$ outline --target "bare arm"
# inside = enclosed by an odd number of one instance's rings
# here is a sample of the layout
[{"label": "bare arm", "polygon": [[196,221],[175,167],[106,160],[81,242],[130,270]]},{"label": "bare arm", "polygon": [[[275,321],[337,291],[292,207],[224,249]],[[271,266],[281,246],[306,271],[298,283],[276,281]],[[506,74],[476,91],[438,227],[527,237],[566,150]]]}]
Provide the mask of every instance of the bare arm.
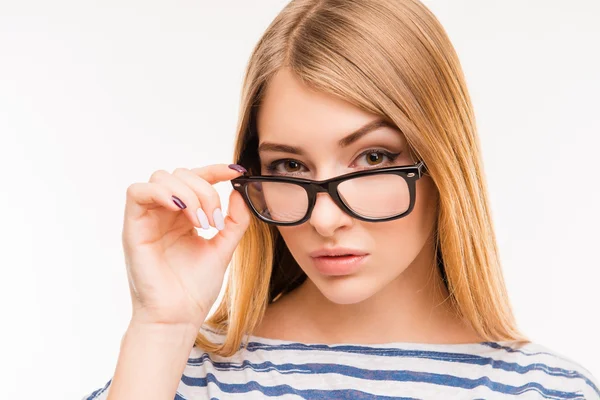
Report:
[{"label": "bare arm", "polygon": [[160,399],[173,399],[195,340],[198,329],[192,325],[143,324],[132,321],[122,339],[120,352],[115,372],[108,393],[107,400],[143,399],[147,400]]}]

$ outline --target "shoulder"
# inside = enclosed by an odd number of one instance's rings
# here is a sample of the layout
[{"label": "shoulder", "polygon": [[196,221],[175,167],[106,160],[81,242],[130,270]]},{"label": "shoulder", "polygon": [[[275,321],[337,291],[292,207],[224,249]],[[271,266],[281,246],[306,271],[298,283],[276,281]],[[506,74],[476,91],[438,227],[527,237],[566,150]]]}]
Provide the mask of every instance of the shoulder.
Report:
[{"label": "shoulder", "polygon": [[565,392],[572,392],[580,394],[586,399],[600,399],[600,385],[596,377],[585,367],[567,355],[536,342],[525,343],[499,342],[489,342],[484,345],[490,348],[489,354],[501,369],[523,377],[522,384],[529,386],[539,385],[540,388],[550,388]]},{"label": "shoulder", "polygon": [[[195,344],[191,350],[178,387],[176,399],[191,399],[195,398],[218,399],[228,395],[236,398],[232,392],[242,391],[238,395],[242,396],[244,391],[254,384],[246,382],[247,375],[248,362],[245,357],[245,353],[242,348],[228,358],[205,350]],[[200,330],[201,334],[214,343],[222,343],[226,335],[213,331],[210,327],[203,325]]]},{"label": "shoulder", "polygon": [[83,400],[104,400],[107,398],[108,394],[108,390],[112,381],[112,378],[105,383],[105,385],[85,395],[82,399]]}]

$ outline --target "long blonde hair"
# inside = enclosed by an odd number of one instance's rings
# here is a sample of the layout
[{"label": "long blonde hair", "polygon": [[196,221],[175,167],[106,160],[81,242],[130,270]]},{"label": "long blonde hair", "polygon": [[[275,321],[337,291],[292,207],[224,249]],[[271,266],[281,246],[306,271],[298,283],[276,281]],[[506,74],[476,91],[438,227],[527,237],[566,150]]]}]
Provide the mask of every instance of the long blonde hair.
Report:
[{"label": "long blonde hair", "polygon": [[[517,329],[503,278],[487,195],[473,109],[459,61],[445,31],[433,14],[417,0],[292,0],[275,18],[253,50],[247,67],[243,86],[234,161],[246,167],[251,174],[260,174],[257,150],[256,112],[269,79],[282,67],[290,68],[303,83],[315,89],[341,98],[364,110],[387,118],[403,132],[413,153],[426,164],[428,173],[439,191],[436,238],[437,261],[457,313],[466,319],[483,339],[491,341],[513,340],[529,342]],[[205,324],[225,336],[223,343],[214,343],[201,332],[194,343],[205,351],[224,356],[232,356],[259,325],[269,303],[298,286],[307,276],[294,260],[277,230],[253,218],[234,255],[222,300]]]}]

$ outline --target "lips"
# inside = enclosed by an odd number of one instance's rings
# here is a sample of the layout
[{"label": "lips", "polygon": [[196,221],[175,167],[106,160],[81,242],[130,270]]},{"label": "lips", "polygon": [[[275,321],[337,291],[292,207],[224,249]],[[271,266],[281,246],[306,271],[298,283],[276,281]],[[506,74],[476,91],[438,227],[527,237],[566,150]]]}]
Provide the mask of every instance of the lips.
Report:
[{"label": "lips", "polygon": [[361,250],[351,248],[341,247],[335,248],[322,248],[309,254],[313,258],[324,257],[357,256],[361,256],[369,254]]},{"label": "lips", "polygon": [[338,249],[319,250],[315,252],[311,253],[313,265],[322,275],[331,277],[336,276],[350,276],[356,273],[366,264],[366,260],[369,256],[368,254],[362,251],[354,249]]}]

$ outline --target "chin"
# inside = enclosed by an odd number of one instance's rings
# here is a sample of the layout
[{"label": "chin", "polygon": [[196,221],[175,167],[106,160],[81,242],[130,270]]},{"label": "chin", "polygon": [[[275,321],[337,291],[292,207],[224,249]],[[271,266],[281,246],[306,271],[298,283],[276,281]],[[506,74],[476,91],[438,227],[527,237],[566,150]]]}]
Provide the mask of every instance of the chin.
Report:
[{"label": "chin", "polygon": [[354,275],[336,276],[329,276],[319,275],[314,279],[309,277],[323,296],[333,303],[343,305],[355,304],[360,303],[370,298],[377,292],[379,288],[369,284],[365,276],[359,274]]}]

